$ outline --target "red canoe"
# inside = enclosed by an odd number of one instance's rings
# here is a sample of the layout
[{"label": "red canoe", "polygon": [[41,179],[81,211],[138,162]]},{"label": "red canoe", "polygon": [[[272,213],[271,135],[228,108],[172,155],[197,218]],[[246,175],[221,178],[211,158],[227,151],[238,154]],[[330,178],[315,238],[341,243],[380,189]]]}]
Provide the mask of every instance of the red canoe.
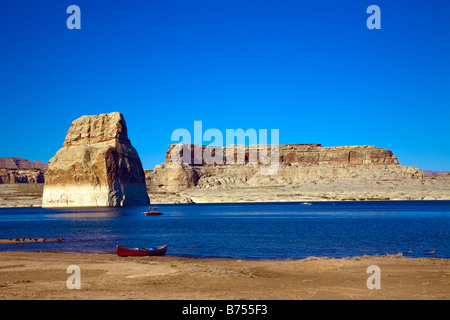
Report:
[{"label": "red canoe", "polygon": [[117,247],[116,251],[117,255],[121,257],[128,256],[142,256],[159,255],[163,255],[166,253],[167,249],[167,245],[162,246],[149,248],[126,248],[118,246]]}]

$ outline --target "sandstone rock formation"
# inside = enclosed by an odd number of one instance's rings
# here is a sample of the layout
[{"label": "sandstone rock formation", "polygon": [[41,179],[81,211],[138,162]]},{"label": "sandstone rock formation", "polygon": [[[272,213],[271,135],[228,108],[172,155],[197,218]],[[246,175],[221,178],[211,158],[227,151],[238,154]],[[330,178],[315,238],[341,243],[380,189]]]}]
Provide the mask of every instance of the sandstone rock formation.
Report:
[{"label": "sandstone rock formation", "polygon": [[48,170],[45,175],[45,180],[42,207],[64,207],[149,205],[149,200],[145,183],[145,177],[141,162],[137,153],[128,139],[126,123],[121,113],[113,111],[113,113],[90,116],[83,116],[72,123],[67,133],[63,146],[49,162]]},{"label": "sandstone rock formation", "polygon": [[33,169],[26,169],[22,170],[12,169],[6,169],[0,168],[0,184],[26,183],[44,183],[44,171]]},{"label": "sandstone rock formation", "polygon": [[44,174],[48,167],[47,164],[43,163],[39,161],[32,161],[25,159],[13,157],[0,157],[0,184],[27,183],[44,183]]},{"label": "sandstone rock formation", "polygon": [[[309,166],[319,165],[323,166],[350,165],[395,165],[399,163],[395,155],[389,150],[366,145],[356,146],[322,147],[321,144],[288,144],[277,146],[279,150],[279,164],[288,166],[292,165]],[[166,163],[181,161],[187,163],[195,165],[217,165],[217,163],[213,164],[207,162],[203,156],[209,147],[215,149],[209,152],[222,155],[219,157],[225,160],[223,164],[230,164],[226,161],[227,155],[227,149],[231,148],[235,163],[239,162],[238,157],[239,149],[243,150],[244,158],[244,164],[248,164],[251,157],[250,153],[254,150],[259,153],[265,145],[253,145],[249,146],[237,145],[231,145],[227,147],[218,147],[198,146],[191,144],[176,143],[169,146],[169,150],[166,153]],[[267,148],[269,156],[272,148],[268,144]],[[182,151],[188,151],[188,156],[184,155]],[[258,155],[255,163],[260,164]],[[202,151],[196,154],[196,148]]]},{"label": "sandstone rock formation", "polygon": [[177,191],[187,189],[196,186],[199,178],[197,172],[193,168],[193,167],[185,163],[177,164],[170,162],[155,166],[157,167],[146,175],[146,178],[151,179],[153,185],[157,187],[161,187],[169,191]]},{"label": "sandstone rock formation", "polygon": [[[232,146],[231,159],[236,160],[227,162],[227,149],[216,146],[212,151],[208,147],[182,144],[172,144],[166,154],[166,162],[146,171],[146,182],[154,203],[202,202],[300,201],[369,200],[394,200],[450,199],[450,186],[447,180],[426,178],[422,171],[414,167],[401,165],[395,155],[389,150],[372,146],[357,146],[323,147],[319,144],[291,144],[278,146],[278,167],[271,175],[263,175],[260,168],[265,165],[260,161],[259,154],[252,159],[251,151],[262,151],[265,145],[239,146]],[[224,159],[223,163],[205,161],[204,153]],[[244,163],[238,163],[238,157],[244,159]],[[271,156],[272,151],[269,146],[267,154]]]},{"label": "sandstone rock formation", "polygon": [[[279,166],[273,175],[261,175],[259,156],[254,157],[257,161],[252,163],[249,161],[252,157],[249,151],[254,150],[260,151],[260,146],[242,146],[244,163],[237,164],[239,146],[232,146],[235,162],[227,163],[226,158],[226,148],[220,147],[215,147],[215,155],[220,154],[224,161],[220,163],[205,162],[199,154],[204,154],[206,147],[200,146],[201,153],[195,153],[196,146],[190,145],[172,144],[166,154],[166,162],[155,167],[155,169],[147,174],[148,185],[152,188],[160,188],[171,191],[182,190],[193,187],[206,188],[217,186],[241,186],[246,185],[255,186],[303,183],[307,180],[324,179],[344,179],[348,178],[369,179],[423,178],[423,173],[417,168],[400,165],[396,157],[390,150],[368,146],[323,147],[319,144],[299,144],[279,145]],[[272,151],[269,146],[268,155]]]}]

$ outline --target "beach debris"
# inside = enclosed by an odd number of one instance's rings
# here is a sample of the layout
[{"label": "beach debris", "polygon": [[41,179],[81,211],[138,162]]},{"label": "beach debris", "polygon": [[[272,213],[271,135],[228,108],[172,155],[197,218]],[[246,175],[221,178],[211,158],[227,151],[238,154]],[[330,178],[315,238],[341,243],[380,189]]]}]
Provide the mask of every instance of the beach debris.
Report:
[{"label": "beach debris", "polygon": [[32,243],[42,242],[46,243],[47,242],[61,242],[66,240],[61,236],[57,237],[59,238],[47,238],[45,237],[41,238],[25,237],[21,238],[17,237],[13,238],[10,237],[6,238],[0,238],[0,244],[13,243],[27,243],[34,242]]}]

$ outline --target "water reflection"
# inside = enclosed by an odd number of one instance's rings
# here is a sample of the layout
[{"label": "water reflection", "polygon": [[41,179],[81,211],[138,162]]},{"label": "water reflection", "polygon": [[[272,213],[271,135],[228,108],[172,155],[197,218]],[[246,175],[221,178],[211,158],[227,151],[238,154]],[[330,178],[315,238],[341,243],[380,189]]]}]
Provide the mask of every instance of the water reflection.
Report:
[{"label": "water reflection", "polygon": [[118,212],[79,212],[75,213],[69,213],[50,215],[45,216],[48,218],[57,218],[62,219],[60,218],[67,219],[88,218],[98,218],[117,217],[123,215],[122,213]]},{"label": "water reflection", "polygon": [[50,219],[83,219],[90,218],[94,219],[103,218],[113,218],[121,216],[126,215],[126,210],[119,208],[72,208],[68,209],[58,208],[56,209],[45,209],[45,218]]}]

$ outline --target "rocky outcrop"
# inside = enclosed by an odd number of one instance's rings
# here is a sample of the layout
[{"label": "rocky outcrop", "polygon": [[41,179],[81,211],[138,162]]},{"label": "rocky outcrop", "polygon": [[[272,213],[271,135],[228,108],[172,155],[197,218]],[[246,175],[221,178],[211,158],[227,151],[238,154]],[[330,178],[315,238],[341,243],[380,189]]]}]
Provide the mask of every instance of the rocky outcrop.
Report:
[{"label": "rocky outcrop", "polygon": [[13,157],[0,157],[0,184],[28,183],[44,183],[44,174],[48,167],[48,165],[39,161],[32,161],[25,159]]},{"label": "rocky outcrop", "polygon": [[[171,191],[182,190],[189,188],[231,187],[302,184],[306,181],[321,179],[333,180],[338,179],[367,179],[371,180],[408,179],[423,179],[423,173],[417,168],[400,165],[396,157],[390,150],[368,146],[323,147],[319,144],[291,144],[278,146],[279,162],[277,169],[271,175],[261,175],[259,153],[262,149],[261,145],[251,146],[232,146],[231,160],[227,161],[227,148],[219,147],[209,150],[204,146],[172,144],[166,154],[166,162],[155,167],[155,169],[147,174],[147,182],[150,188],[157,188]],[[212,154],[223,159],[222,163],[205,161],[205,150],[208,155]],[[242,151],[241,158],[245,161],[238,163],[239,147]],[[256,150],[257,154],[253,158],[253,163],[251,152]],[[273,151],[268,147],[268,156]]]},{"label": "rocky outcrop", "polygon": [[[319,166],[360,165],[395,165],[399,163],[395,155],[389,150],[366,145],[356,146],[322,147],[321,144],[288,144],[284,145],[278,145],[279,159],[280,165],[291,166],[291,165],[310,166],[321,165]],[[231,145],[227,147],[211,147],[177,143],[169,146],[169,150],[166,153],[166,163],[177,162],[184,162],[193,165],[200,165],[204,166],[217,165],[217,163],[210,163],[204,155],[213,153],[213,157],[219,154],[218,159],[223,159],[223,164],[232,164],[234,158],[234,163],[243,164],[249,164],[252,158],[251,153],[255,152],[256,158],[255,164],[260,164],[260,153],[266,145],[253,145],[249,146],[235,145]],[[231,148],[233,157],[232,161],[227,161],[227,152]],[[239,153],[241,149],[242,151],[244,162],[239,161]],[[267,154],[270,156],[272,150],[270,144],[267,147]],[[187,155],[182,152],[187,151]]]},{"label": "rocky outcrop", "polygon": [[[372,200],[449,200],[450,186],[444,177],[425,177],[422,171],[414,167],[401,165],[395,155],[389,150],[372,146],[356,146],[324,147],[319,144],[301,144],[279,145],[278,152],[264,145],[217,147],[210,147],[181,144],[172,144],[166,154],[166,162],[146,172],[146,182],[154,203],[194,202],[199,203],[225,202],[310,201]],[[271,174],[262,174],[261,168],[268,164],[261,161],[260,152],[269,156],[278,155],[278,164]],[[209,156],[224,160],[211,162]]]},{"label": "rocky outcrop", "polygon": [[83,116],[72,123],[67,133],[63,146],[49,162],[48,170],[45,175],[45,180],[42,207],[52,207],[105,206],[149,205],[149,199],[146,189],[144,172],[138,155],[128,139],[126,123],[122,114],[118,112],[89,116]]},{"label": "rocky outcrop", "polygon": [[14,169],[0,169],[0,184],[28,183],[44,183],[44,171],[33,169],[26,169],[22,170]]},{"label": "rocky outcrop", "polygon": [[184,163],[178,164],[168,162],[156,166],[154,170],[149,171],[146,175],[146,179],[151,179],[153,186],[162,188],[168,191],[177,191],[187,189],[196,186],[198,181],[199,177],[197,173],[192,166]]}]

